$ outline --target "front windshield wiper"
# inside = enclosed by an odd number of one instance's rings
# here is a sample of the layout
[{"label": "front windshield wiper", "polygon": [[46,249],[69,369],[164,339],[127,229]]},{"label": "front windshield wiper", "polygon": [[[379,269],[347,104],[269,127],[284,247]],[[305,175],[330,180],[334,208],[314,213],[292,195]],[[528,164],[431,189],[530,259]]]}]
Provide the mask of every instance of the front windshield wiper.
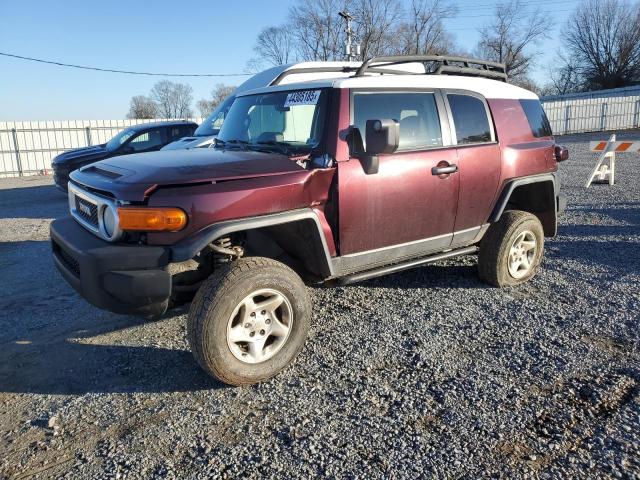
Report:
[{"label": "front windshield wiper", "polygon": [[224,148],[228,145],[237,145],[243,149],[246,150],[249,143],[248,141],[244,140],[237,139],[223,140],[216,138],[215,143],[216,143],[216,147],[219,146],[223,148]]},{"label": "front windshield wiper", "polygon": [[253,150],[267,152],[273,152],[280,153],[290,157],[298,154],[292,150],[290,144],[286,142],[269,140],[270,141],[257,141],[252,143],[248,141],[238,139],[222,140],[216,137],[215,144],[216,147],[227,148],[230,146],[236,146],[236,145],[244,150]]},{"label": "front windshield wiper", "polygon": [[291,156],[292,152],[287,142],[282,142],[276,141],[270,140],[272,141],[258,141],[253,144],[249,145],[249,147],[254,146],[272,146],[277,147],[277,150],[284,155]]}]

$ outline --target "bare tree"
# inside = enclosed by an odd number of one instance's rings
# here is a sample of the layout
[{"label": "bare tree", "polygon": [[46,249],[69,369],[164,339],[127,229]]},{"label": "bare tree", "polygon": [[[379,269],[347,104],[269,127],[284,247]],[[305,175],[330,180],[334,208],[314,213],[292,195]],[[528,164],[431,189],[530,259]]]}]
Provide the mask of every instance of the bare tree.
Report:
[{"label": "bare tree", "polygon": [[276,65],[295,60],[318,61],[342,60],[344,56],[345,26],[338,14],[340,10],[347,9],[353,14],[356,42],[361,45],[361,58],[390,54],[435,54],[450,53],[456,49],[452,36],[444,29],[443,20],[455,16],[457,9],[451,0],[410,0],[408,11],[403,8],[404,2],[381,0],[299,0],[289,10],[288,22],[283,26],[265,28],[258,37],[254,49],[259,56],[249,61],[247,68],[254,71],[266,62]]},{"label": "bare tree", "polygon": [[543,92],[544,89],[537,82],[531,78],[527,76],[522,76],[522,75],[512,79],[511,83],[518,86],[535,93],[539,95]]},{"label": "bare tree", "polygon": [[296,60],[311,61],[321,61],[340,60],[343,56],[343,25],[337,13],[351,0],[300,0],[289,9],[287,22],[280,26],[274,26],[263,29],[258,36],[254,48],[256,55],[247,62],[247,69],[254,72],[263,69],[265,65],[282,65]]},{"label": "bare tree", "polygon": [[144,95],[138,95],[131,98],[129,111],[127,117],[131,119],[151,119],[156,118],[157,112],[156,103],[148,97]]},{"label": "bare tree", "polygon": [[221,83],[217,83],[211,93],[212,95],[212,99],[214,107],[215,108],[234,92],[237,86],[226,85]]},{"label": "bare tree", "polygon": [[572,62],[565,62],[564,68],[568,70],[574,68],[586,89],[602,89],[623,87],[640,81],[640,2],[633,4],[623,0],[588,0],[579,6],[568,22],[565,35],[565,43],[568,51],[566,56]]},{"label": "bare tree", "polygon": [[211,93],[212,98],[210,100],[204,99],[199,100],[196,105],[203,117],[207,116],[221,103],[230,95],[232,94],[236,87],[218,83],[215,86]]},{"label": "bare tree", "polygon": [[452,38],[443,26],[443,19],[455,17],[458,8],[444,0],[412,0],[409,6],[405,21],[401,25],[398,34],[400,42],[398,53],[405,54],[442,54],[449,53],[454,48]]},{"label": "bare tree", "polygon": [[176,83],[166,80],[162,80],[153,86],[150,96],[156,104],[158,116],[162,118],[187,118],[192,116],[191,104],[193,99],[192,87],[187,84]]},{"label": "bare tree", "polygon": [[543,95],[562,95],[577,92],[584,90],[585,85],[575,58],[576,57],[568,56],[560,50],[557,54],[559,66],[555,68],[550,68],[548,76],[550,82],[542,90]]},{"label": "bare tree", "polygon": [[397,33],[403,13],[401,4],[384,0],[354,0],[349,7],[354,17],[355,35],[361,47],[361,59],[395,53],[397,40]]},{"label": "bare tree", "polygon": [[264,60],[260,58],[256,57],[251,57],[247,62],[245,68],[245,72],[248,72],[250,74],[254,74],[263,71],[267,68]]},{"label": "bare tree", "polygon": [[289,63],[293,58],[295,54],[293,50],[293,37],[291,29],[285,25],[282,26],[268,27],[262,30],[258,36],[254,48],[257,55],[257,59],[272,65],[283,65]]},{"label": "bare tree", "polygon": [[207,117],[215,108],[215,107],[212,100],[202,99],[200,99],[200,100],[196,102],[196,107],[200,113],[201,117]]},{"label": "bare tree", "polygon": [[537,52],[531,51],[531,47],[545,37],[550,26],[549,16],[544,16],[540,9],[527,12],[527,3],[522,0],[512,0],[506,3],[497,4],[495,8],[495,18],[491,23],[480,30],[480,40],[477,47],[477,55],[485,59],[506,64],[507,73],[511,78],[526,77],[533,64]]},{"label": "bare tree", "polygon": [[339,60],[343,58],[342,47],[344,43],[343,24],[337,13],[344,5],[344,1],[338,0],[300,0],[290,9],[289,16],[290,20],[289,27],[293,33],[293,40],[296,46],[297,57],[303,60],[315,60],[322,61]]}]

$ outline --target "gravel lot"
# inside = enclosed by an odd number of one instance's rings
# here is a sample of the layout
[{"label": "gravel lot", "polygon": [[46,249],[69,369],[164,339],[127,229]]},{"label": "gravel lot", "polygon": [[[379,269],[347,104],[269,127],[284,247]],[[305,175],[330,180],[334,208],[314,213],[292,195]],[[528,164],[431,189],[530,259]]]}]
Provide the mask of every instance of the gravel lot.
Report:
[{"label": "gravel lot", "polygon": [[[293,366],[268,383],[246,388],[228,388],[206,377],[194,363],[185,339],[185,309],[153,323],[97,310],[83,301],[57,274],[50,259],[48,232],[49,220],[66,214],[66,199],[47,178],[0,179],[0,276],[3,294],[0,298],[0,478],[201,478],[208,475],[226,478],[299,477],[332,476],[352,478],[477,477],[640,477],[640,156],[627,154],[617,165],[617,185],[582,188],[595,160],[586,142],[608,137],[602,134],[559,138],[570,147],[572,159],[561,167],[563,188],[570,200],[556,239],[547,242],[543,270],[531,283],[510,290],[490,289],[477,279],[475,257],[454,260],[342,288],[312,288],[315,317],[306,347]],[[619,137],[640,137],[640,130]]]}]

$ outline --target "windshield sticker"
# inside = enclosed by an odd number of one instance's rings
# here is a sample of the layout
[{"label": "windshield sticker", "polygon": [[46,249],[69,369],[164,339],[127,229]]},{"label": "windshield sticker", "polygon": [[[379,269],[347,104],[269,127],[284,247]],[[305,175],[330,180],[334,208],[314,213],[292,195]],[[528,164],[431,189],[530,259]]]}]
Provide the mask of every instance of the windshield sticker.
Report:
[{"label": "windshield sticker", "polygon": [[284,105],[285,109],[287,107],[299,105],[316,105],[318,101],[321,91],[319,90],[308,90],[304,91],[299,91],[293,92],[288,94]]}]

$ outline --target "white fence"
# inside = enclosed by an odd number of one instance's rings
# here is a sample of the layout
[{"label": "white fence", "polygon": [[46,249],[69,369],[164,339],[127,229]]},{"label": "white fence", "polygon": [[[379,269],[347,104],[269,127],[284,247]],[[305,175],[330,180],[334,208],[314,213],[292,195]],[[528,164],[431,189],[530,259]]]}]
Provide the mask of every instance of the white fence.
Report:
[{"label": "white fence", "polygon": [[[5,177],[38,174],[46,174],[50,172],[52,159],[60,153],[66,150],[105,143],[123,129],[133,125],[158,121],[166,121],[166,119],[151,120],[130,119],[126,120],[55,121],[0,122],[0,177]],[[191,119],[199,124],[202,119]]]},{"label": "white fence", "polygon": [[615,131],[634,128],[640,128],[640,86],[572,94],[561,96],[545,97],[541,99],[555,135],[600,131]]}]

